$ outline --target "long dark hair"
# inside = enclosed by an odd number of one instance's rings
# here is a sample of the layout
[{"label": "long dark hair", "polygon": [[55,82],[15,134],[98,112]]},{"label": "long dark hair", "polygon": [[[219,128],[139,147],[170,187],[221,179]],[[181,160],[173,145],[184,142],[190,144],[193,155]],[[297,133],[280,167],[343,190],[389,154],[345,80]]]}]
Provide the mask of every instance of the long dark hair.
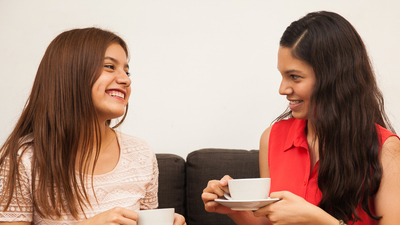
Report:
[{"label": "long dark hair", "polygon": [[[70,212],[76,219],[83,208],[90,205],[85,187],[85,174],[93,173],[94,167],[89,171],[89,159],[94,157],[96,163],[101,145],[100,128],[92,98],[91,90],[94,83],[102,71],[106,49],[113,43],[119,44],[128,53],[126,44],[120,37],[111,32],[96,28],[86,28],[67,31],[57,36],[49,45],[43,57],[38,69],[30,96],[14,129],[2,147],[0,159],[1,172],[8,171],[2,192],[0,196],[0,202],[6,210],[9,206],[13,196],[22,196],[21,184],[22,156],[27,148],[32,149],[32,174],[26,174],[32,177],[32,199],[35,210],[43,217],[60,217],[63,212]],[[82,150],[78,157],[78,148],[89,149],[97,148],[96,152]],[[75,175],[75,166],[77,162],[79,166],[79,177]],[[111,123],[107,120],[106,125]]]},{"label": "long dark hair", "polygon": [[[321,11],[310,13],[288,26],[280,40],[280,45],[291,49],[293,57],[303,60],[311,65],[316,77],[316,82],[311,99],[310,110],[308,119],[315,128],[319,147],[319,158],[318,185],[323,197],[318,205],[333,216],[347,222],[361,220],[355,209],[361,204],[362,208],[371,218],[377,220],[381,217],[373,215],[369,202],[370,197],[376,194],[379,188],[382,175],[382,168],[378,159],[378,155],[380,148],[379,134],[376,127],[377,124],[394,132],[385,113],[383,96],[377,85],[371,64],[362,39],[352,25],[340,15],[332,12]],[[293,116],[290,110],[286,110],[277,120]]]}]

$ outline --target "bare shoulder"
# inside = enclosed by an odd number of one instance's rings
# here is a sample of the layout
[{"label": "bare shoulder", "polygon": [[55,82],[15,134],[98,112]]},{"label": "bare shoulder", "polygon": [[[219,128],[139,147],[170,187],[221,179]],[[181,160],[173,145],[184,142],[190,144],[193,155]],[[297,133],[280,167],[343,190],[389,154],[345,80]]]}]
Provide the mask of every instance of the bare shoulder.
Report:
[{"label": "bare shoulder", "polygon": [[375,197],[375,206],[377,215],[382,216],[382,218],[379,222],[378,225],[396,224],[400,219],[400,214],[398,213],[400,210],[400,140],[396,136],[392,136],[387,139],[383,145],[381,151],[379,158],[382,166],[382,177],[378,192]]},{"label": "bare shoulder", "polygon": [[387,178],[395,179],[400,181],[400,141],[396,136],[392,136],[387,139],[382,146],[382,148],[379,156],[383,171],[383,182],[387,182],[386,179]]},{"label": "bare shoulder", "polygon": [[380,157],[381,162],[383,167],[384,168],[390,164],[394,163],[399,164],[399,165],[396,166],[400,166],[400,140],[395,136],[391,136],[386,140],[382,146]]},{"label": "bare shoulder", "polygon": [[[266,145],[266,147],[268,146],[269,138],[272,126],[268,127],[262,134],[260,140],[260,146],[263,145],[267,144]],[[261,151],[261,148],[260,149]]]},{"label": "bare shoulder", "polygon": [[269,172],[268,155],[268,151],[269,139],[271,128],[273,126],[269,126],[262,134],[260,140],[259,158],[260,176],[263,177],[269,177]]}]

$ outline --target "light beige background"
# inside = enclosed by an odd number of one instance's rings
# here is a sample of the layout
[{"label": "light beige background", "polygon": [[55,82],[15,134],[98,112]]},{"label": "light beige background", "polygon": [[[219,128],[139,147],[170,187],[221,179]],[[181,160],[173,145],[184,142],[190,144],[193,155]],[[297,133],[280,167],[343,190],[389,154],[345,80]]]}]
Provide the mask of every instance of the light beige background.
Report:
[{"label": "light beige background", "polygon": [[289,23],[312,11],[325,10],[338,12],[350,21],[360,33],[367,47],[376,72],[379,84],[384,93],[387,111],[396,129],[400,133],[400,108],[399,104],[400,76],[399,70],[400,52],[400,5],[399,1],[345,0],[326,1],[314,0],[168,0],[116,0],[112,1],[98,0],[0,0],[0,143],[4,142],[19,116],[30,91],[37,68],[46,48],[52,39],[62,31],[80,27],[95,26],[115,31],[127,41],[131,54],[132,92],[128,118],[120,131],[139,137],[147,141],[157,153],[163,152],[174,153],[184,157],[193,150],[207,147],[257,149],[261,132],[287,107],[287,100],[278,93],[280,78],[276,65],[279,38]]}]

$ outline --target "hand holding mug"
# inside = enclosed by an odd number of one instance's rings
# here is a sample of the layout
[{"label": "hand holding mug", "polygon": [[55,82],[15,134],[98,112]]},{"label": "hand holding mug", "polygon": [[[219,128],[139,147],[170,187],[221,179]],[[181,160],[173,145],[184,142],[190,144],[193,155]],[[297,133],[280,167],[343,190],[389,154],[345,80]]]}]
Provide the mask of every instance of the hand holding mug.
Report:
[{"label": "hand holding mug", "polygon": [[232,180],[232,179],[229,175],[225,175],[221,180],[213,180],[209,181],[207,187],[203,190],[202,199],[205,206],[205,210],[208,212],[214,212],[222,214],[224,214],[235,213],[231,209],[216,202],[214,200],[220,197],[224,197],[224,193],[229,193],[228,184],[228,180]]}]

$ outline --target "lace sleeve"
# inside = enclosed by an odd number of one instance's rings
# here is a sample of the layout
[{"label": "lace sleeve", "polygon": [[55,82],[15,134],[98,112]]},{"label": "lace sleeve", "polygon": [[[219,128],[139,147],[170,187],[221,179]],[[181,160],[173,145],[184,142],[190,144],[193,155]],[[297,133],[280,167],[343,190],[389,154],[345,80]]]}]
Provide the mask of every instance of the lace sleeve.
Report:
[{"label": "lace sleeve", "polygon": [[[0,204],[0,222],[10,222],[21,221],[32,222],[33,208],[31,196],[30,191],[30,184],[27,174],[30,174],[26,169],[22,162],[19,166],[20,183],[16,183],[17,187],[14,191],[12,199],[9,208],[5,209],[6,202],[2,201]],[[5,183],[5,179],[9,172],[9,161],[6,161],[0,169],[0,192],[4,194]],[[7,200],[8,198],[4,199]]]},{"label": "lace sleeve", "polygon": [[146,194],[144,198],[140,200],[140,209],[154,209],[158,207],[158,195],[157,197],[158,189],[158,178],[159,174],[157,161],[154,153],[152,153],[153,161],[153,176],[147,187],[146,192]]}]

